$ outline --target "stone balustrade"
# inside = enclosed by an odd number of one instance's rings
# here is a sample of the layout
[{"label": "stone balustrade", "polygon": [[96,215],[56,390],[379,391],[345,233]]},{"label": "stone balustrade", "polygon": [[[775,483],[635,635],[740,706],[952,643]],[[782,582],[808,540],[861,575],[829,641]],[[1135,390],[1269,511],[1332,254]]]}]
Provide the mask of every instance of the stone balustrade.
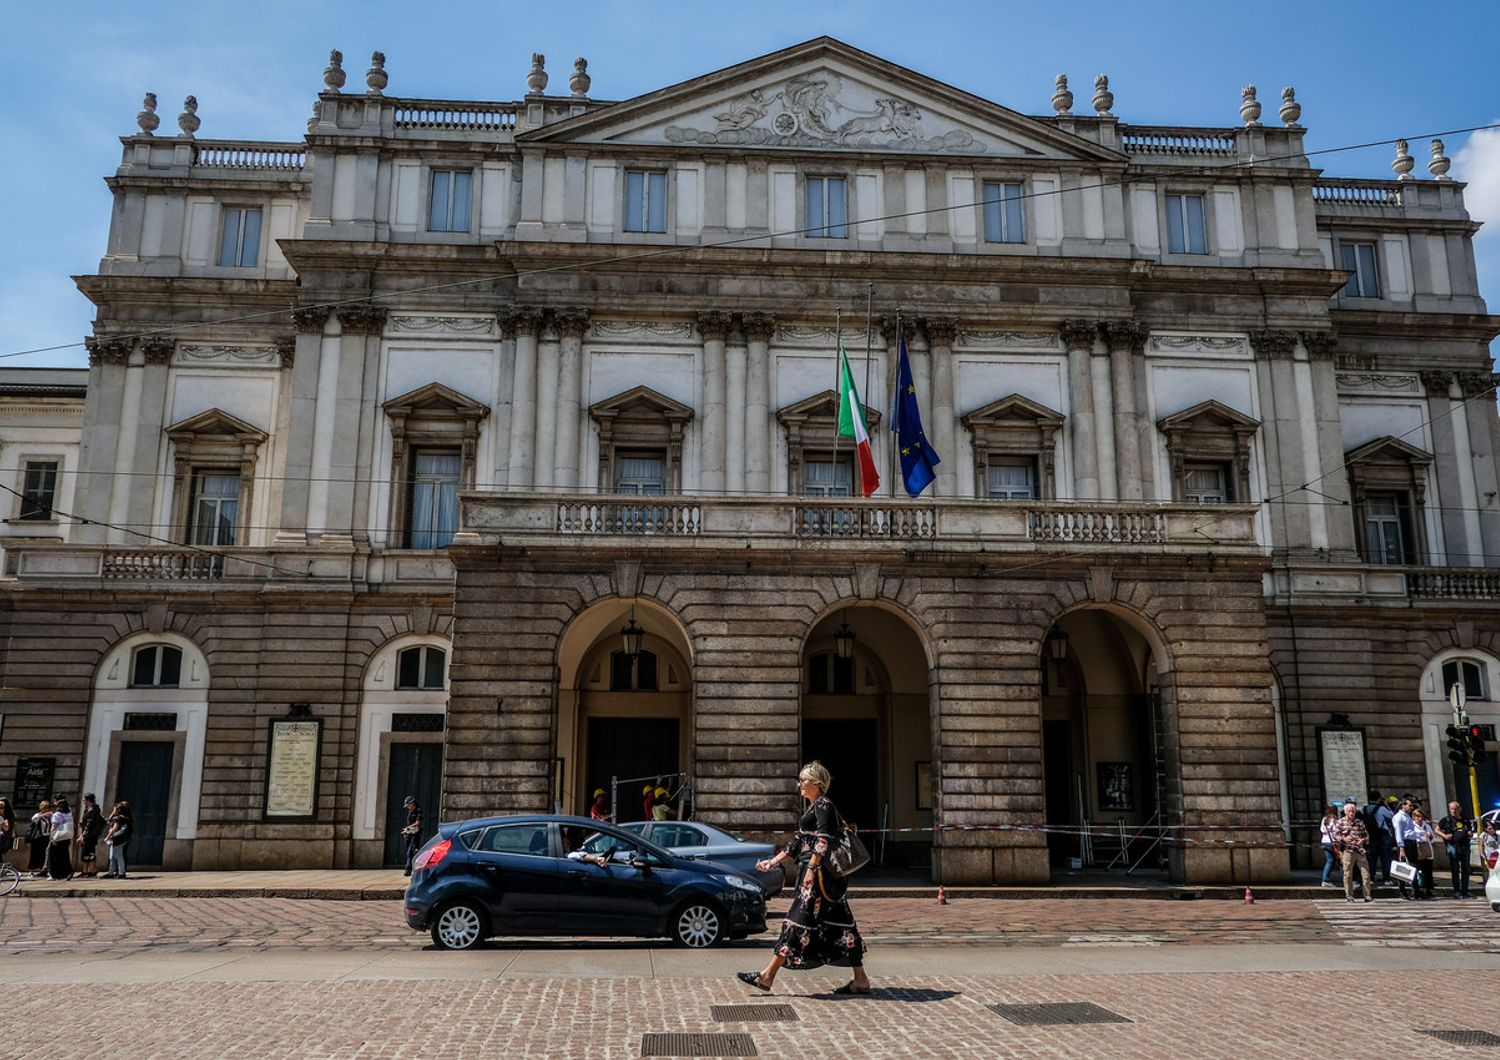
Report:
[{"label": "stone balustrade", "polygon": [[1468,601],[1500,600],[1500,571],[1480,568],[1412,568],[1407,573],[1408,593],[1413,598]]},{"label": "stone balustrade", "polygon": [[1314,203],[1347,206],[1385,208],[1399,208],[1403,205],[1402,188],[1397,181],[1338,178],[1320,178],[1313,186]]},{"label": "stone balustrade", "polygon": [[1121,128],[1121,145],[1126,154],[1137,156],[1233,157],[1236,153],[1235,129],[1229,128],[1206,128],[1132,125]]},{"label": "stone balustrade", "polygon": [[519,107],[514,103],[483,104],[474,102],[408,99],[389,101],[393,108],[392,127],[398,131],[430,132],[511,133],[515,131]]},{"label": "stone balustrade", "polygon": [[192,144],[192,163],[194,167],[215,169],[296,171],[302,169],[305,163],[305,150],[302,144],[244,141],[200,140]]}]

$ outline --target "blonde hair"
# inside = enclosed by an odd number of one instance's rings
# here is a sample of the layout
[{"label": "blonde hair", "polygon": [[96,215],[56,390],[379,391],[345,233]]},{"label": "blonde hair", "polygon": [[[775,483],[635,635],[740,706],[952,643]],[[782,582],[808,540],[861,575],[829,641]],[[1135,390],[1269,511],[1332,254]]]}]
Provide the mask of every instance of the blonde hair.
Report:
[{"label": "blonde hair", "polygon": [[832,779],[828,770],[819,761],[813,761],[803,766],[799,773],[799,779],[812,782],[818,784],[822,790],[823,794],[827,794],[831,786]]}]

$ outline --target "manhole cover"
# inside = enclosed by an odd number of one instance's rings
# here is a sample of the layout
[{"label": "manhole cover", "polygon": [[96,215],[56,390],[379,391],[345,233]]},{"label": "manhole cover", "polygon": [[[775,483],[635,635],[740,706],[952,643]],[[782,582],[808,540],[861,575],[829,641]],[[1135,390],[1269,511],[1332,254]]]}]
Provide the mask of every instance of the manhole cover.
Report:
[{"label": "manhole cover", "polygon": [[1500,1036],[1488,1031],[1467,1029],[1418,1029],[1416,1033],[1431,1037],[1451,1045],[1466,1046],[1500,1047]]},{"label": "manhole cover", "polygon": [[1092,1024],[1103,1023],[1129,1023],[1133,1021],[1094,1004],[1086,1002],[1065,1002],[1061,1003],[1016,1004],[995,1004],[986,1006],[1012,1023],[1031,1026]]},{"label": "manhole cover", "polygon": [[799,1016],[790,1004],[751,1004],[711,1005],[711,1018],[718,1022],[787,1021],[799,1021]]},{"label": "manhole cover", "polygon": [[647,1033],[642,1036],[641,1057],[687,1057],[758,1056],[757,1050],[750,1035],[742,1033]]}]

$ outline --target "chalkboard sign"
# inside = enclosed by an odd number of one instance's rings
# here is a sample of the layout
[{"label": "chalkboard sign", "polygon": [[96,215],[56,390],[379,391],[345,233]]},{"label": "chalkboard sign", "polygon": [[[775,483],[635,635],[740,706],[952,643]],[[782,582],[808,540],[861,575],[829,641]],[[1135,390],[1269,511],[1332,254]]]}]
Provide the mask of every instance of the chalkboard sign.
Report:
[{"label": "chalkboard sign", "polygon": [[42,800],[50,800],[53,793],[56,762],[55,757],[26,757],[17,759],[14,792],[14,804],[17,808],[37,806]]}]

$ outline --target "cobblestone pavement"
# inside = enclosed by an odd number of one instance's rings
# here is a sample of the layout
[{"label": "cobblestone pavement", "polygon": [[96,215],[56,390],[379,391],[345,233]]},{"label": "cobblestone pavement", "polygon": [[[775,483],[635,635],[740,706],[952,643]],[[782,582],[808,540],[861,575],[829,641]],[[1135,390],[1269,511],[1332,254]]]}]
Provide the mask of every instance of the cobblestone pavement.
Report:
[{"label": "cobblestone pavement", "polygon": [[[871,998],[839,998],[824,992],[838,980],[784,974],[771,1001],[791,1006],[797,1022],[719,1022],[710,1005],[768,1003],[727,979],[530,979],[517,981],[313,983],[95,985],[88,988],[90,1010],[109,1017],[93,1021],[86,1036],[93,1054],[118,1057],[193,1056],[276,1058],[535,1057],[640,1057],[645,1034],[747,1034],[759,1056],[867,1057],[1066,1057],[1159,1058],[1308,1056],[1319,1050],[1329,997],[1356,996],[1370,985],[1365,974],[1317,972],[1246,973],[1220,972],[1192,974],[960,976],[882,979]],[[1362,1048],[1374,1055],[1442,1058],[1476,1054],[1417,1033],[1422,1029],[1500,1031],[1500,1013],[1459,1015],[1419,1005],[1409,1014],[1388,1014],[1360,1032]],[[13,992],[5,1041],[11,1055],[43,1055],[56,1049],[59,998],[41,990]],[[1089,1002],[1129,1022],[1068,1026],[1026,1026],[1009,1022],[987,1005]],[[1437,972],[1424,976],[1423,991],[1433,997],[1500,997],[1500,972]]]},{"label": "cobblestone pavement", "polygon": [[[870,899],[854,904],[863,932],[872,945],[932,943],[985,946],[1121,947],[1253,943],[1322,943],[1500,952],[1500,917],[1480,901],[1437,900],[1423,905],[1384,899],[1369,905],[1336,901],[1280,901],[1257,904],[1140,900],[962,900],[942,907],[919,899]],[[0,954],[111,952],[132,949],[199,951],[227,948],[368,949],[416,950],[430,944],[426,935],[407,930],[397,901],[356,902],[257,898],[166,899],[99,896],[88,898],[13,897],[0,900]],[[772,903],[773,916],[785,911],[785,902]],[[762,945],[769,936],[761,936],[747,945]]]}]

